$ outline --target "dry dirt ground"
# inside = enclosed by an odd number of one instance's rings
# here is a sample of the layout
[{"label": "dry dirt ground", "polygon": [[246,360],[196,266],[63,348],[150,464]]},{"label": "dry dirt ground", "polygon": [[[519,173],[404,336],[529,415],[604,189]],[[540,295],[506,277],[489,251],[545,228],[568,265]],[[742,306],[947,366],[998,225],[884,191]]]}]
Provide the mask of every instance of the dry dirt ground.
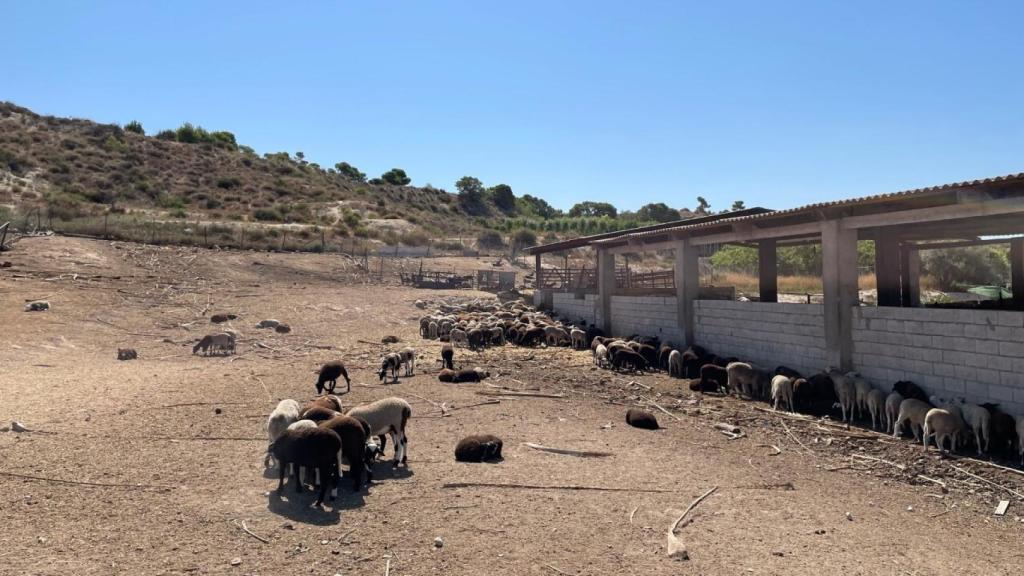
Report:
[{"label": "dry dirt ground", "polygon": [[[560,349],[493,348],[481,354],[459,351],[458,362],[492,370],[491,385],[561,394],[563,398],[505,397],[495,404],[478,405],[499,389],[485,384],[451,385],[435,381],[439,343],[419,340],[415,299],[441,299],[445,293],[363,284],[349,262],[330,256],[206,251],[53,237],[23,239],[0,258],[14,264],[0,271],[0,423],[22,422],[31,432],[0,431],[0,574],[386,574],[524,574],[549,576],[595,574],[1018,574],[1024,566],[1024,502],[1007,491],[1024,492],[1024,476],[963,459],[953,460],[859,429],[848,431],[825,423],[783,418],[736,399],[697,397],[662,375],[627,378],[591,367],[587,353]],[[311,399],[316,366],[335,357],[346,360],[356,384],[344,400],[350,405],[397,394],[412,402],[408,471],[378,463],[373,487],[354,495],[345,483],[336,502],[315,510],[312,493],[275,495],[275,474],[263,470],[266,416],[280,398]],[[388,333],[421,349],[416,376],[381,386],[373,369]],[[239,314],[233,326],[244,334],[235,357],[193,357],[190,345],[212,328],[207,318],[216,311]],[[505,440],[505,460],[497,464],[460,464],[452,459],[455,442],[470,433],[495,433]],[[720,488],[691,513],[693,521],[677,531],[689,550],[688,562],[666,558],[666,529],[689,503],[714,485]],[[653,432],[629,428],[623,421],[624,410],[651,397],[676,416],[657,412],[665,429]],[[444,486],[450,482],[602,487],[621,491]],[[532,451],[524,443],[613,453],[606,458],[583,458]],[[266,317],[290,323],[293,333],[277,335],[252,327]],[[732,441],[712,427],[722,420],[740,425],[745,436]],[[49,299],[49,313],[23,312],[25,299]],[[116,348],[136,347],[140,360],[119,363]],[[992,515],[1000,498],[1012,501],[1006,517]],[[445,418],[432,402],[452,408]]]}]

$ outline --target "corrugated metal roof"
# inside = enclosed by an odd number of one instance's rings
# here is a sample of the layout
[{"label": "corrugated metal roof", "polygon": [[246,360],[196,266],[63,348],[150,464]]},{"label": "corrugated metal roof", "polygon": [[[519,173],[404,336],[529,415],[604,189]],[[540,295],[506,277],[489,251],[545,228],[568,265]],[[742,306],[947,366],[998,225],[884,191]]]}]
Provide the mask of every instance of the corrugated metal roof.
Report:
[{"label": "corrugated metal roof", "polygon": [[615,238],[599,240],[592,243],[605,243],[618,239],[641,238],[663,233],[684,230],[693,230],[738,222],[745,222],[801,213],[828,208],[874,203],[881,201],[928,195],[938,192],[1017,180],[1024,180],[1024,172],[1007,175],[894,192],[854,198],[815,203],[788,209],[770,211],[758,214],[730,217],[702,223],[688,223],[684,221],[677,226],[654,230],[639,230],[629,231]]}]

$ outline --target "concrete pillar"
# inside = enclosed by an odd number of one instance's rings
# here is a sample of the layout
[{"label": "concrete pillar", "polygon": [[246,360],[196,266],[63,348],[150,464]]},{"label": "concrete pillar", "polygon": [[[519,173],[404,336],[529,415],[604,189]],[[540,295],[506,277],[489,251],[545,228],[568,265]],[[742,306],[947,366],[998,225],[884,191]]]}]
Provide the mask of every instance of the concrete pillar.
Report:
[{"label": "concrete pillar", "polygon": [[537,253],[535,256],[535,288],[538,290],[542,289],[541,280],[541,273],[542,269],[541,260],[541,254]]},{"label": "concrete pillar", "polygon": [[826,352],[826,359],[829,365],[844,370],[852,369],[852,308],[858,305],[857,242],[857,231],[841,228],[839,220],[827,220],[822,223],[822,241],[824,304],[824,321]]},{"label": "concrete pillar", "polygon": [[615,255],[607,250],[608,249],[597,249],[598,259],[598,298],[602,329],[609,336],[613,334],[613,328],[611,320],[611,297],[616,288],[615,271]]},{"label": "concrete pillar", "polygon": [[902,306],[907,307],[920,307],[920,253],[917,249],[910,245],[902,245],[900,248],[900,268],[901,302]]},{"label": "concrete pillar", "polygon": [[758,241],[758,260],[759,286],[760,302],[778,302],[777,277],[777,242],[773,239],[766,239]]},{"label": "concrete pillar", "polygon": [[697,247],[690,244],[689,240],[684,239],[674,242],[675,261],[674,278],[677,303],[677,315],[680,332],[684,335],[685,342],[678,344],[684,346],[689,346],[695,343],[694,329],[695,325],[694,312],[694,300],[698,298],[699,284],[699,256]]},{"label": "concrete pillar", "polygon": [[1010,245],[1010,252],[1009,256],[1011,269],[1011,287],[1014,304],[1018,305],[1024,305],[1024,238],[1016,238],[1011,240]]},{"label": "concrete pillar", "polygon": [[894,233],[890,231],[880,230],[875,240],[875,265],[877,296],[877,302],[879,306],[900,306],[902,302],[901,294],[900,253],[898,241]]}]

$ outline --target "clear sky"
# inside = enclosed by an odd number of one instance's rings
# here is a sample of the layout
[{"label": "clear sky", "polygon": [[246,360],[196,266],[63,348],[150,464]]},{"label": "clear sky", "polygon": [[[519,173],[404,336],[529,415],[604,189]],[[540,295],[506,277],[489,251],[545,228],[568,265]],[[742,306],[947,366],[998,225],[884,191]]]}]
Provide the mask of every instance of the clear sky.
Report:
[{"label": "clear sky", "polygon": [[1024,3],[995,1],[857,2],[514,1],[218,2],[62,2],[2,0],[0,98],[49,114],[123,123],[137,118],[150,133],[187,121],[230,132],[259,152],[300,151],[325,167],[346,160],[373,176],[393,167],[405,168],[415,183],[454,189],[453,182],[464,174],[542,197],[564,209],[581,200],[607,200],[626,210],[660,200],[674,207],[692,207],[702,194],[717,211],[737,200],[774,208],[1024,171]]}]

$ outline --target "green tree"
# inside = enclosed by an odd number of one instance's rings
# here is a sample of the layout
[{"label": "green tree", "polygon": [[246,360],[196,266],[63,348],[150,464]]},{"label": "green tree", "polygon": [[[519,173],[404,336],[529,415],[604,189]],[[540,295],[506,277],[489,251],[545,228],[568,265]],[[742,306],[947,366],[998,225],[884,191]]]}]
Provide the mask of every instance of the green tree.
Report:
[{"label": "green tree", "polygon": [[731,211],[745,210],[745,202],[742,200],[736,200],[738,201],[734,201],[731,207]]},{"label": "green tree", "polygon": [[135,120],[133,120],[124,126],[124,130],[130,132],[137,133],[135,134],[145,135],[144,129],[141,123]]},{"label": "green tree", "polygon": [[517,201],[519,212],[524,213],[531,213],[543,219],[547,219],[556,217],[560,215],[560,211],[551,206],[548,202],[542,199],[526,194],[521,197],[516,199]]},{"label": "green tree", "polygon": [[411,184],[411,178],[408,177],[405,171],[399,168],[394,168],[381,175],[381,180],[389,184],[401,186],[405,186]]},{"label": "green tree", "polygon": [[697,197],[698,206],[695,211],[697,214],[705,215],[710,213],[710,204],[702,195]]},{"label": "green tree", "polygon": [[497,249],[505,247],[505,243],[500,233],[495,230],[487,229],[480,232],[477,237],[477,246],[482,249]]},{"label": "green tree", "polygon": [[483,184],[479,179],[469,176],[464,176],[455,183],[455,186],[458,191],[458,197],[460,205],[464,212],[471,215],[481,215],[487,213],[487,209],[484,203],[484,197],[485,189]]},{"label": "green tree", "polygon": [[537,245],[537,234],[531,230],[524,228],[522,228],[515,231],[512,235],[511,240],[514,253],[524,248],[535,246]]},{"label": "green tree", "polygon": [[676,221],[680,219],[679,212],[663,203],[651,203],[643,206],[636,212],[636,217],[641,220],[652,220],[660,223]]},{"label": "green tree", "polygon": [[595,217],[606,216],[610,218],[617,218],[617,209],[609,203],[603,202],[599,202],[585,201],[574,205],[567,214],[571,217]]},{"label": "green tree", "polygon": [[366,182],[366,174],[360,171],[352,165],[346,162],[340,162],[335,164],[335,168],[338,172],[338,173],[347,178],[359,182]]},{"label": "green tree", "polygon": [[499,210],[505,214],[513,214],[516,210],[516,199],[511,187],[506,184],[499,184],[489,189],[492,202]]}]

